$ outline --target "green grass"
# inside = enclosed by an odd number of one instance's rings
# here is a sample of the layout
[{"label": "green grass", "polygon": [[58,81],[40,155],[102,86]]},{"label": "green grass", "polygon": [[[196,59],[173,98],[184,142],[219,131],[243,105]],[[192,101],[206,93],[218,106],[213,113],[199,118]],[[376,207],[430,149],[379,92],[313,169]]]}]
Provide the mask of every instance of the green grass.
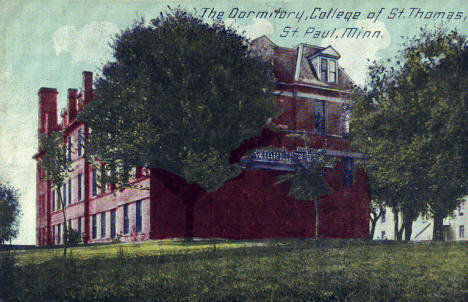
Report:
[{"label": "green grass", "polygon": [[[153,241],[146,241],[138,243],[126,243],[98,245],[83,245],[76,247],[72,247],[68,249],[76,259],[83,260],[100,257],[105,258],[113,258],[117,257],[116,251],[122,247],[128,255],[132,257],[169,254],[183,254],[196,252],[209,251],[213,250],[213,244],[210,240],[197,241],[171,240],[155,240]],[[16,259],[21,264],[39,263],[63,256],[63,248],[54,248],[44,249],[22,250],[16,251]],[[260,241],[219,241],[216,245],[216,249],[228,249],[245,247],[250,246],[261,246],[266,244]]]},{"label": "green grass", "polygon": [[[54,255],[62,250],[39,250],[18,252],[16,258],[20,260],[20,265],[9,266],[3,262],[2,266],[11,272],[4,279],[8,285],[2,292],[4,298],[9,301],[465,301],[468,296],[468,264],[467,259],[468,243],[376,244],[357,241],[323,241],[318,244],[312,240],[285,240],[279,241],[226,242],[217,245],[222,248],[214,253],[209,242],[190,243],[172,241],[125,245],[73,248],[73,258],[66,260]],[[39,256],[50,257],[41,261],[36,260]]]}]

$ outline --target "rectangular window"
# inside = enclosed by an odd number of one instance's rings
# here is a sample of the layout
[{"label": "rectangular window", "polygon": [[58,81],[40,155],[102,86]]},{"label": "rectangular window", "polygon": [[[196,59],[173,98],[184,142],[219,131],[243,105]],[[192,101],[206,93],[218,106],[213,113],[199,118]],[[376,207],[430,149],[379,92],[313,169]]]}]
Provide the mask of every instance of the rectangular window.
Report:
[{"label": "rectangular window", "polygon": [[105,175],[106,171],[105,170],[105,166],[103,165],[101,165],[100,176],[101,193],[105,193],[106,191],[106,184],[104,180]]},{"label": "rectangular window", "polygon": [[135,210],[136,216],[136,232],[141,232],[142,230],[142,220],[141,209],[142,201],[140,200],[141,201],[137,201],[135,205],[136,205],[136,212]]},{"label": "rectangular window", "polygon": [[72,182],[70,178],[68,181],[68,204],[71,204],[72,202]]},{"label": "rectangular window", "polygon": [[61,224],[58,224],[57,227],[57,243],[60,244],[62,240],[61,233]]},{"label": "rectangular window", "polygon": [[354,167],[353,158],[345,157],[343,163],[343,170],[344,168],[343,177],[343,185],[346,186],[353,186],[353,173]]},{"label": "rectangular window", "polygon": [[381,222],[384,223],[386,222],[386,210],[384,207],[382,210],[381,218]]},{"label": "rectangular window", "polygon": [[381,238],[382,240],[387,239],[386,236],[386,232],[385,231],[381,231]]},{"label": "rectangular window", "polygon": [[328,64],[327,59],[323,58],[321,58],[321,64],[320,68],[321,74],[321,81],[323,81],[327,82],[328,80]]},{"label": "rectangular window", "polygon": [[101,238],[107,237],[106,236],[106,212],[102,212],[101,215]]},{"label": "rectangular window", "polygon": [[464,225],[460,225],[459,228],[459,238],[464,238]]},{"label": "rectangular window", "polygon": [[52,204],[52,210],[54,213],[56,209],[55,198],[55,192],[54,188],[51,192]]},{"label": "rectangular window", "polygon": [[82,200],[82,174],[80,174],[82,173],[78,174],[77,181],[77,187],[78,193],[77,193],[78,195],[77,197],[79,202],[80,201]]},{"label": "rectangular window", "polygon": [[124,218],[124,226],[123,230],[124,234],[128,234],[129,232],[129,213],[128,204],[125,204],[124,207],[123,220]]},{"label": "rectangular window", "polygon": [[92,239],[96,239],[97,235],[97,215],[95,214],[93,215],[92,216]]},{"label": "rectangular window", "polygon": [[112,209],[110,213],[110,237],[113,238],[116,236],[116,209]]},{"label": "rectangular window", "polygon": [[315,100],[314,103],[314,128],[318,131],[322,133],[326,132],[325,131],[325,101],[319,100]]},{"label": "rectangular window", "polygon": [[336,81],[336,62],[333,60],[329,60],[330,68],[329,75],[330,73],[329,81],[335,83]]},{"label": "rectangular window", "polygon": [[82,233],[82,224],[81,217],[78,217],[77,224],[77,229],[78,233]]},{"label": "rectangular window", "polygon": [[55,224],[52,228],[52,237],[54,245],[56,241],[55,235],[55,231],[56,229],[55,228]]},{"label": "rectangular window", "polygon": [[82,154],[82,129],[80,129],[78,130],[77,147],[77,154],[79,158]]},{"label": "rectangular window", "polygon": [[95,196],[97,195],[97,171],[94,169],[92,172],[92,195]]},{"label": "rectangular window", "polygon": [[67,204],[67,192],[66,187],[67,189],[67,185],[66,182],[63,186],[63,191],[62,195],[63,203],[66,207]]},{"label": "rectangular window", "polygon": [[67,152],[67,158],[70,162],[72,158],[72,144],[71,137],[68,137]]}]

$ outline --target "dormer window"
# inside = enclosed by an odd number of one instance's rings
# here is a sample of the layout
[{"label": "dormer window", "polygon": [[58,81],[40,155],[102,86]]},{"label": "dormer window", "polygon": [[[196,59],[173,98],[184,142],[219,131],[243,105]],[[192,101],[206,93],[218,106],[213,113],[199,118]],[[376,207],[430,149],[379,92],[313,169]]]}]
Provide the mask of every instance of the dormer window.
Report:
[{"label": "dormer window", "polygon": [[331,59],[329,61],[329,81],[335,83],[336,81],[336,61]]},{"label": "dormer window", "polygon": [[320,71],[321,69],[321,80],[327,82],[328,82],[328,60],[325,58],[321,58]]},{"label": "dormer window", "polygon": [[324,57],[320,58],[320,80],[324,82],[327,82],[336,83],[337,79],[337,75],[336,77],[337,71],[336,60],[331,58],[322,58]]}]

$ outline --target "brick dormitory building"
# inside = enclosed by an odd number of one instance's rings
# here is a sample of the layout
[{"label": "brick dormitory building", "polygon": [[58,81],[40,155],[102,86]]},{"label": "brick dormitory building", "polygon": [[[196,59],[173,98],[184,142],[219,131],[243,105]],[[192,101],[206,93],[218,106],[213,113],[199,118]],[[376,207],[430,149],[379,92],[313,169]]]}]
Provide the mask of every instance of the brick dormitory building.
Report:
[{"label": "brick dormitory building", "polygon": [[[89,130],[85,124],[77,120],[77,114],[87,104],[93,101],[93,73],[83,71],[83,91],[68,88],[68,104],[59,121],[57,105],[58,93],[54,88],[39,88],[39,134],[46,134],[57,129],[63,132],[73,169],[61,190],[66,206],[66,214],[69,225],[83,234],[86,242],[108,242],[117,237],[125,241],[185,237],[189,228],[192,236],[203,238],[211,237],[239,239],[301,237],[313,237],[315,230],[315,215],[313,202],[296,200],[288,196],[289,183],[275,184],[279,175],[295,169],[290,155],[300,158],[307,158],[307,150],[324,150],[325,154],[337,159],[334,167],[326,168],[325,177],[333,192],[319,199],[320,227],[320,236],[331,238],[367,238],[369,231],[368,209],[370,200],[367,176],[354,162],[364,159],[362,155],[351,151],[346,119],[349,114],[346,104],[350,97],[351,80],[339,65],[340,55],[330,46],[325,48],[304,44],[291,48],[277,46],[264,36],[252,41],[251,46],[274,65],[274,71],[277,80],[275,94],[283,113],[275,122],[280,131],[272,131],[265,127],[260,136],[247,141],[231,154],[231,161],[241,163],[244,172],[213,193],[203,193],[192,206],[187,205],[174,195],[145,168],[138,168],[134,170],[133,184],[141,189],[128,188],[116,191],[111,185],[98,183],[98,170],[84,159],[83,141]],[[37,245],[63,244],[63,214],[55,191],[40,168],[41,150],[34,157],[37,161]],[[303,133],[310,137],[309,149],[304,149],[304,142],[291,138],[290,133]]]}]

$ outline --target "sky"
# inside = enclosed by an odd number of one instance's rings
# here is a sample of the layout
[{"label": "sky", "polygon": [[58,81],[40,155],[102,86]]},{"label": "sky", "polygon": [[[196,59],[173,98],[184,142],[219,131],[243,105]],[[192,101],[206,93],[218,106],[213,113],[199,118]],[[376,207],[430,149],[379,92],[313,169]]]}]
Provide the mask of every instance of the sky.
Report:
[{"label": "sky", "polygon": [[[147,22],[168,10],[168,5],[173,8],[178,6],[209,22],[214,22],[219,19],[237,29],[239,33],[252,39],[266,34],[278,46],[293,47],[301,43],[323,46],[332,45],[341,55],[340,64],[357,84],[365,84],[367,60],[383,60],[395,56],[408,37],[417,34],[421,27],[433,28],[439,26],[457,30],[464,35],[468,34],[468,0],[442,1],[438,0],[420,1],[271,1],[241,0],[219,3],[215,1],[0,1],[0,181],[9,183],[19,190],[22,212],[20,233],[14,244],[35,244],[35,218],[36,164],[32,157],[37,150],[38,104],[37,92],[40,87],[53,87],[59,90],[59,107],[64,108],[67,88],[82,88],[81,72],[87,70],[98,73],[103,64],[113,58],[109,44],[113,36],[143,17]],[[370,36],[365,38],[348,37],[349,28],[357,28],[357,33],[370,32]]]}]

